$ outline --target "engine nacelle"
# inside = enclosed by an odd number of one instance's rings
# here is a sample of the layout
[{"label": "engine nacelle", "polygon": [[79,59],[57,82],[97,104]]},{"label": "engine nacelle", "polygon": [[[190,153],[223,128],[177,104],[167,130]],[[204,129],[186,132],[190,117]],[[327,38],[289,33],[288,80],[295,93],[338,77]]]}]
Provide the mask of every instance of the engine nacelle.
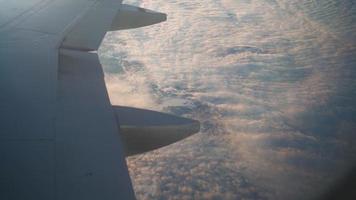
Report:
[{"label": "engine nacelle", "polygon": [[129,156],[146,152],[168,145],[181,140],[195,133],[199,132],[200,128],[200,124],[198,121],[159,112],[149,110],[118,106],[114,106],[115,113],[117,117],[120,128],[121,137],[122,139],[126,156]]},{"label": "engine nacelle", "polygon": [[124,4],[122,4],[119,11],[113,21],[111,26],[111,30],[110,31],[122,30],[127,29],[137,28],[151,25],[162,22],[162,21],[166,21],[167,17],[167,15],[166,14],[157,12],[142,8]]}]

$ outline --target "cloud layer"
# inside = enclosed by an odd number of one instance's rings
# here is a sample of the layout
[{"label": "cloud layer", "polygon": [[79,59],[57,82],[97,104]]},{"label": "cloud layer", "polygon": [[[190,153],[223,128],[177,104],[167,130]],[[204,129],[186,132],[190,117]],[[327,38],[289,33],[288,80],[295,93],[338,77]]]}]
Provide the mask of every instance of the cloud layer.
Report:
[{"label": "cloud layer", "polygon": [[356,9],[349,0],[337,3],[333,0],[273,1],[248,0],[168,1],[132,1],[125,2],[168,13],[168,21],[151,27],[117,32],[108,34],[99,52],[106,74],[107,84],[113,104],[150,108],[198,119],[203,123],[201,133],[171,146],[149,153],[127,159],[137,198],[142,199],[304,199],[318,195],[354,163],[356,150],[353,142],[356,138],[354,131],[356,127],[355,84],[355,24]]}]

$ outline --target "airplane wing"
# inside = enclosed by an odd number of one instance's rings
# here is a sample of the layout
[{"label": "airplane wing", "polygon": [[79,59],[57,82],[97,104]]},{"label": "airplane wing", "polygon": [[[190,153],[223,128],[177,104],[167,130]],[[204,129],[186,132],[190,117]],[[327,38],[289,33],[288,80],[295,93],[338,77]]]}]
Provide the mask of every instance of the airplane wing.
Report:
[{"label": "airplane wing", "polygon": [[[105,87],[104,76],[96,51],[107,31],[141,27],[166,20],[165,14],[121,4],[121,0],[0,0],[0,200],[30,199],[45,200],[55,199],[59,200],[124,199],[135,199],[134,193],[125,160],[129,148],[120,132],[120,116],[111,104]],[[197,132],[199,127],[196,123],[194,128],[183,129],[189,132]],[[150,150],[162,146],[155,144]],[[176,139],[181,139],[187,136],[186,134]],[[145,152],[141,148],[137,152]]]}]

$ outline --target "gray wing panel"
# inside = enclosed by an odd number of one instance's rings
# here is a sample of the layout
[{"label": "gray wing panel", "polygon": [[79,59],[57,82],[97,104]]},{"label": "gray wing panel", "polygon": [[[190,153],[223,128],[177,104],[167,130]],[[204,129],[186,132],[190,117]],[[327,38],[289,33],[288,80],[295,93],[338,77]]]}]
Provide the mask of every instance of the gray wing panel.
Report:
[{"label": "gray wing panel", "polygon": [[[98,24],[80,23],[86,14],[97,1],[89,0],[29,0],[22,4],[23,0],[16,0],[10,3],[2,1],[0,18],[0,200],[32,199],[45,200],[55,199],[59,200],[82,199],[133,199],[134,195],[122,150],[115,118],[107,95],[100,64],[95,54],[80,52],[65,51],[59,53],[59,48],[65,36],[75,29],[76,25],[85,24],[94,28]],[[21,4],[18,11],[4,13],[3,8],[16,8]],[[100,41],[104,35],[101,30],[93,39]],[[115,0],[100,0],[109,3]],[[75,30],[80,32],[81,28]]]},{"label": "gray wing panel", "polygon": [[92,51],[98,49],[107,31],[110,30],[112,22],[114,18],[118,12],[121,5],[121,1],[99,1],[89,9],[86,13],[81,19],[75,26],[71,28],[70,32],[67,33],[62,43],[61,48],[71,49],[85,51]]},{"label": "gray wing panel", "polygon": [[105,88],[104,75],[97,54],[67,50],[62,50],[60,55],[57,110],[56,129],[57,179],[59,199],[73,200],[82,199],[133,199],[134,197],[132,188],[121,146],[121,140],[118,133],[118,128],[114,114]]},{"label": "gray wing panel", "polygon": [[57,38],[50,35],[24,30],[0,32],[0,94],[0,139],[54,139],[53,125],[57,72],[58,54],[52,47],[58,42]]},{"label": "gray wing panel", "polygon": [[55,199],[55,176],[54,172],[55,166],[55,156],[54,149],[55,145],[53,141],[49,140],[0,140],[0,200],[21,200],[26,199],[30,200],[34,199],[39,200],[48,200]]},{"label": "gray wing panel", "polygon": [[[55,195],[55,154],[54,149],[55,145],[54,120],[56,83],[57,75],[57,53],[50,47],[58,42],[56,38],[52,36],[36,32],[25,30],[19,30],[15,32],[11,31],[0,32],[0,143],[0,200],[35,199],[54,199]],[[36,47],[36,51],[32,50]]]},{"label": "gray wing panel", "polygon": [[56,37],[49,35],[26,30],[20,30],[16,31],[10,31],[0,32],[0,147],[0,199],[5,200],[9,199],[13,200],[22,199],[55,199],[55,134],[54,130],[55,108],[56,81],[57,77],[57,53],[52,48],[58,41]]},{"label": "gray wing panel", "polygon": [[24,15],[29,11],[37,8],[41,6],[41,4],[45,2],[45,0],[15,0],[11,1],[5,0],[0,0],[0,6],[1,4],[0,11],[0,29],[10,23],[14,21]]}]

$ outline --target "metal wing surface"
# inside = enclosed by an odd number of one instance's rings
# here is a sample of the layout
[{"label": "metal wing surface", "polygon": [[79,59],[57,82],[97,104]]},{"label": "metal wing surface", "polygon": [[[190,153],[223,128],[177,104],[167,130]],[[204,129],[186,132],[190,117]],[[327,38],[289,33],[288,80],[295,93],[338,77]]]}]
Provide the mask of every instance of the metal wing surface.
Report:
[{"label": "metal wing surface", "polygon": [[103,71],[96,52],[106,32],[141,27],[161,22],[166,20],[165,14],[124,4],[119,0],[0,0],[0,200],[32,199],[41,200],[94,200],[135,199],[134,193],[124,157],[157,149],[183,139],[199,131],[201,125],[197,121],[148,110],[111,105],[106,89]]},{"label": "metal wing surface", "polygon": [[13,199],[62,199],[71,200],[86,199],[135,199],[125,160],[115,115],[113,111],[106,91],[103,72],[96,53],[91,51],[97,49],[120,9],[122,1],[106,0],[16,0],[12,1],[2,0],[0,4],[0,137],[0,200]]}]

